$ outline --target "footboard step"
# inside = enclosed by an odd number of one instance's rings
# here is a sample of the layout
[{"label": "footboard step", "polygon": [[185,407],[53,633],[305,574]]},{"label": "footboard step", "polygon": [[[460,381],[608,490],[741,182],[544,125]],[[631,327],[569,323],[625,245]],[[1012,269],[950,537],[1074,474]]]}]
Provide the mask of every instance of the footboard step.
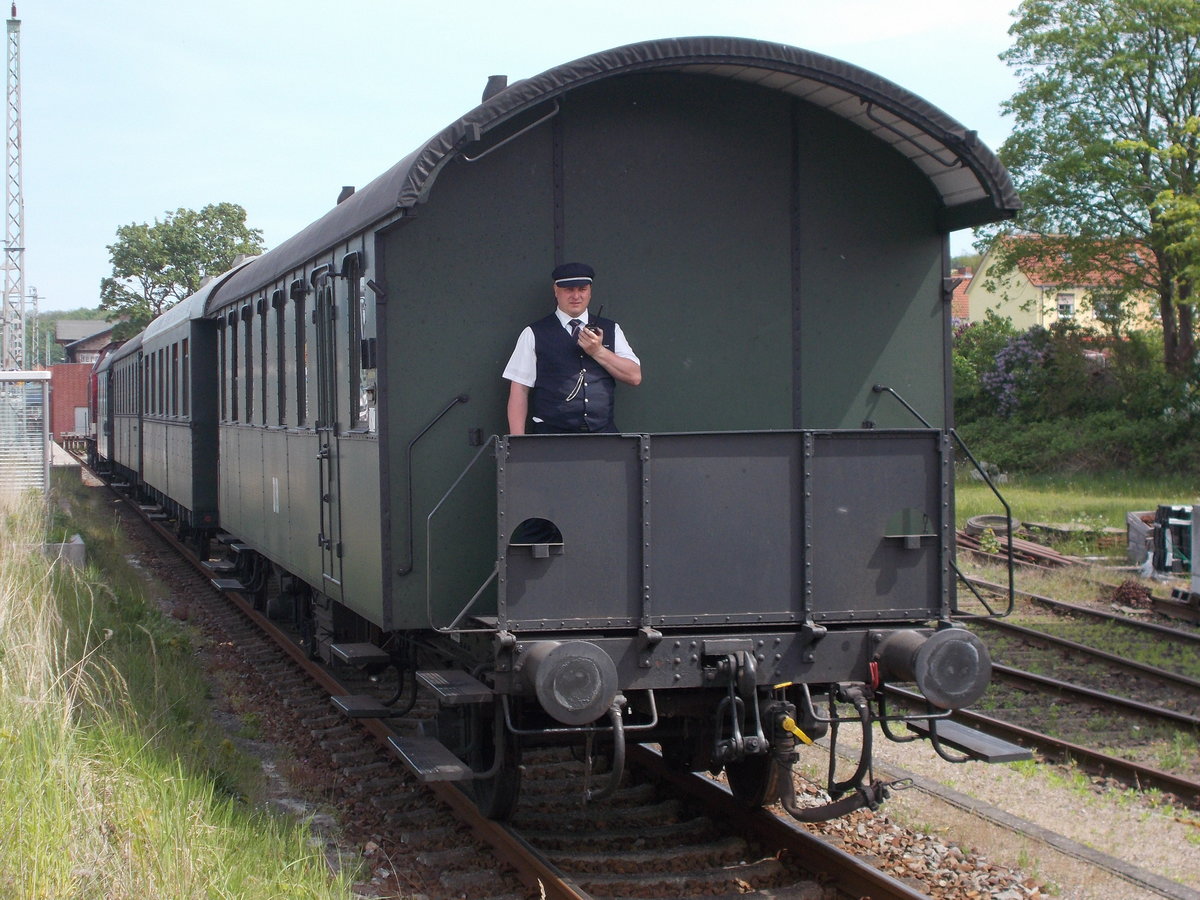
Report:
[{"label": "footboard step", "polygon": [[453,706],[489,702],[493,696],[492,689],[465,672],[458,670],[430,670],[417,672],[417,681],[432,692],[440,704],[447,706]]},{"label": "footboard step", "polygon": [[218,590],[228,592],[242,592],[250,590],[250,586],[235,578],[214,578],[210,580],[212,585]]},{"label": "footboard step", "polygon": [[416,776],[418,780],[424,783],[439,781],[457,781],[470,780],[473,776],[472,770],[437,739],[424,736],[391,736],[388,742],[401,760]]},{"label": "footboard step", "polygon": [[330,700],[339,711],[350,718],[387,718],[402,715],[395,708],[388,706],[377,698],[371,695],[333,695]]},{"label": "footboard step", "polygon": [[339,643],[330,645],[330,652],[332,657],[344,663],[361,668],[390,665],[392,661],[390,654],[374,644],[366,642],[359,643]]},{"label": "footboard step", "polygon": [[[1003,739],[986,734],[953,721],[945,720],[936,720],[936,731],[939,741],[943,744],[979,760],[991,763],[997,763],[1029,760],[1033,758],[1032,751]],[[930,732],[930,721],[926,720],[906,722],[908,729],[928,739]]]}]

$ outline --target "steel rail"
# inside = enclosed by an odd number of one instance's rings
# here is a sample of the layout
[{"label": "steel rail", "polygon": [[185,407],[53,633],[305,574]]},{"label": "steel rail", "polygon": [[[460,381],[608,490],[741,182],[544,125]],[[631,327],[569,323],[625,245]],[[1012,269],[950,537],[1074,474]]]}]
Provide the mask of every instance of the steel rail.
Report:
[{"label": "steel rail", "polygon": [[839,889],[857,897],[870,897],[874,900],[917,900],[928,895],[909,886],[790,821],[762,808],[748,808],[734,798],[727,787],[700,774],[680,772],[668,766],[657,751],[639,743],[628,748],[627,761],[649,772],[656,778],[667,782],[681,794],[692,797],[708,811],[736,824],[740,831],[771,847],[787,851],[798,866],[818,875],[830,874]]},{"label": "steel rail", "polygon": [[[1162,770],[1114,757],[1086,747],[969,710],[956,710],[952,720],[974,727],[983,732],[1007,739],[1050,755],[1066,756],[1076,761],[1087,771],[1095,774],[1114,777],[1137,789],[1155,788],[1175,795],[1189,807],[1200,809],[1200,783]],[[923,705],[926,701],[918,694],[888,685],[888,693]]]},{"label": "steel rail", "polygon": [[[838,889],[854,896],[869,896],[876,900],[920,900],[927,896],[841,849],[764,809],[748,809],[733,798],[726,787],[695,773],[679,773],[665,766],[659,754],[639,744],[629,747],[629,762],[645,769],[693,797],[715,815],[738,822],[745,833],[753,834],[765,844],[791,853],[797,866],[812,873],[833,877]],[[501,861],[510,865],[521,882],[547,900],[590,900],[591,896],[544,857],[512,828],[482,816],[472,801],[453,783],[433,782],[425,785],[480,839],[492,846]],[[307,651],[238,593],[219,591],[222,596],[259,629],[324,690],[333,695],[344,693],[344,686],[320,664],[308,658]],[[130,507],[156,534],[209,581],[212,574],[191,549],[178,541],[172,532],[150,518],[139,502],[104,484]],[[391,753],[388,739],[396,733],[381,720],[364,718],[356,722]]]},{"label": "steel rail", "polygon": [[1182,688],[1200,691],[1200,680],[1154,666],[1142,663],[1111,653],[1024,626],[1020,626],[1004,620],[975,620],[976,627],[993,628],[1012,633],[1045,647],[1061,647],[1100,660],[1128,671],[1170,683]]},{"label": "steel rail", "polygon": [[1063,680],[993,663],[992,668],[993,674],[1012,683],[1035,686],[1052,690],[1063,695],[1100,702],[1106,705],[1114,706],[1146,716],[1165,719],[1192,727],[1200,727],[1200,718],[1187,714],[1075,684]]},{"label": "steel rail", "polygon": [[[1072,613],[1117,623],[1142,630],[1151,631],[1181,642],[1191,643],[1200,646],[1200,632],[1192,632],[1153,623],[1140,621],[1127,616],[1064,601],[1016,588],[1016,593],[1044,605]],[[970,581],[978,586],[997,591],[1007,591],[1006,587],[983,579],[968,577]]]},{"label": "steel rail", "polygon": [[[549,900],[589,900],[589,896],[508,827],[483,816],[463,792],[449,782],[432,782],[425,785],[480,839],[492,846],[500,861],[510,865],[523,884]],[[286,655],[331,696],[345,693],[345,687],[320,664],[308,658],[307,651],[237,593],[214,589],[283,650]],[[136,500],[119,492],[105,481],[106,486],[207,580],[211,580],[211,573],[191,549],[178,541],[173,533],[151,519]],[[355,721],[392,754],[388,739],[396,733],[381,720],[365,718]]]}]

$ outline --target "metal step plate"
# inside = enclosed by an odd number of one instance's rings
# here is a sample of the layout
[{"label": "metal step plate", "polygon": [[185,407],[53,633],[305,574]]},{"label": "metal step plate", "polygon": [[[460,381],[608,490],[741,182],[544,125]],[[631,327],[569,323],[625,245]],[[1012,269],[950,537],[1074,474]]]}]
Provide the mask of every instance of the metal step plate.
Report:
[{"label": "metal step plate", "polygon": [[379,647],[371,643],[342,643],[330,645],[331,656],[340,661],[361,668],[374,665],[389,665],[392,661],[390,655]]},{"label": "metal step plate", "polygon": [[[1022,761],[1032,759],[1033,755],[1030,750],[997,737],[985,734],[956,722],[947,720],[937,720],[936,727],[937,736],[941,743],[967,754],[974,758],[991,763]],[[914,721],[905,723],[909,729],[925,737],[929,737],[930,721]]]},{"label": "metal step plate", "polygon": [[371,695],[333,695],[330,699],[338,711],[351,718],[388,718],[400,715],[393,707],[389,707],[377,698]]},{"label": "metal step plate", "polygon": [[459,781],[470,780],[473,774],[468,766],[456,757],[437,739],[424,736],[394,736],[389,738],[389,743],[405,765],[411,770],[422,783],[441,781]]},{"label": "metal step plate", "polygon": [[249,586],[237,579],[233,578],[213,578],[210,583],[217,589],[221,591],[239,592],[250,590]]},{"label": "metal step plate", "polygon": [[235,561],[224,559],[218,560],[207,560],[202,562],[202,565],[210,571],[221,573],[228,573],[236,569],[238,565]]},{"label": "metal step plate", "polygon": [[418,681],[433,693],[440,704],[448,706],[454,706],[487,702],[492,699],[493,691],[484,684],[461,670],[432,670],[417,672]]}]

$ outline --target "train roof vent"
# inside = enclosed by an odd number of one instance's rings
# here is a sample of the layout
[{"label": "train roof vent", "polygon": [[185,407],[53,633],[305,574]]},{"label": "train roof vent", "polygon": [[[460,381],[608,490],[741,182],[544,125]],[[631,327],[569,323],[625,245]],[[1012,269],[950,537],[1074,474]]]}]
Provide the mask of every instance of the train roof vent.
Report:
[{"label": "train roof vent", "polygon": [[489,76],[481,100],[485,102],[508,87],[508,77],[505,75],[494,75]]},{"label": "train roof vent", "polygon": [[337,198],[337,204],[340,204],[354,194],[356,190],[354,186],[343,186]]}]

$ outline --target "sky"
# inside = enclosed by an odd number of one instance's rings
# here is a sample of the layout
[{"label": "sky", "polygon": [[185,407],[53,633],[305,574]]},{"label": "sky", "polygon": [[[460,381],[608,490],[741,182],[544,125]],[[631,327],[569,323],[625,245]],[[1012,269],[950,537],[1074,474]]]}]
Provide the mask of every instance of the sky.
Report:
[{"label": "sky", "polygon": [[[700,35],[747,37],[789,44],[844,60],[894,81],[977,132],[996,151],[1010,130],[999,106],[1017,90],[1017,78],[998,57],[1012,42],[1007,32],[1018,0],[560,0],[421,0],[16,0],[21,27],[22,143],[26,290],[36,289],[40,311],[97,307],[99,281],[112,271],[107,249],[121,224],[152,223],[171,211],[228,201],[242,205],[270,249],[331,209],[342,185],[362,186],[478,104],[488,75],[506,74],[510,83],[591,53],[643,40]],[[951,238],[952,253],[971,252],[971,232],[957,232]]]}]

